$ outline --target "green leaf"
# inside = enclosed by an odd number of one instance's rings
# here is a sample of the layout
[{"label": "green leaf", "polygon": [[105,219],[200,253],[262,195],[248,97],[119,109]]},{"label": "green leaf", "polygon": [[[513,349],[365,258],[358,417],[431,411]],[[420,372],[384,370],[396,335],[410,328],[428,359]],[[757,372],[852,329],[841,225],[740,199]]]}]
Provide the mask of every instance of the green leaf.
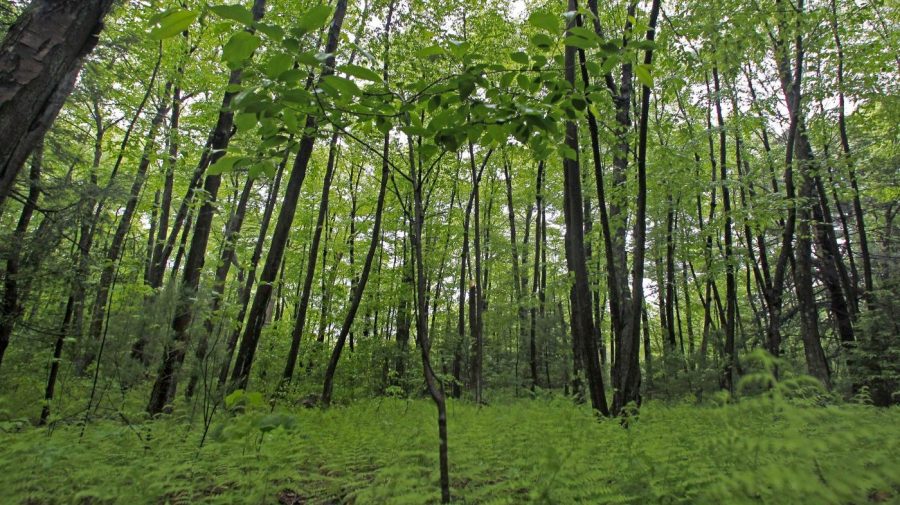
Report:
[{"label": "green leaf", "polygon": [[235,115],[234,119],[234,123],[237,128],[241,131],[245,131],[255,127],[257,122],[257,118],[256,114],[250,113],[241,113]]},{"label": "green leaf", "polygon": [[458,82],[458,89],[461,99],[464,100],[470,96],[474,92],[475,88],[475,78],[468,74],[464,74],[459,77]]},{"label": "green leaf", "polygon": [[220,158],[214,163],[207,168],[207,175],[220,175],[224,173],[230,172],[234,169],[235,165],[241,158],[234,156],[227,155]]},{"label": "green leaf", "polygon": [[592,41],[579,36],[573,36],[565,37],[565,44],[568,46],[572,46],[581,49],[586,50],[591,48],[595,45]]},{"label": "green leaf", "polygon": [[210,6],[209,9],[220,17],[238,22],[248,26],[253,24],[253,16],[251,12],[243,6],[239,5],[219,5],[217,6]]},{"label": "green leaf", "polygon": [[339,67],[339,70],[351,76],[361,79],[374,82],[379,82],[383,79],[379,74],[372,70],[355,64],[346,64]]},{"label": "green leaf", "polygon": [[642,84],[648,88],[652,88],[654,84],[653,78],[651,73],[652,67],[649,65],[644,64],[640,64],[634,67],[635,75]]},{"label": "green leaf", "polygon": [[445,54],[445,50],[439,46],[435,45],[432,45],[419,50],[415,52],[415,56],[423,58],[434,57]]},{"label": "green leaf", "polygon": [[332,11],[331,7],[327,5],[320,5],[311,9],[297,21],[296,26],[304,32],[310,32],[322,28],[326,23]]},{"label": "green leaf", "polygon": [[319,62],[315,55],[309,52],[301,52],[296,55],[297,61],[304,65],[314,66],[319,65]]},{"label": "green leaf", "polygon": [[566,159],[578,161],[578,155],[576,151],[567,145],[563,144],[559,146],[559,151],[562,156]]},{"label": "green leaf", "polygon": [[293,66],[293,60],[291,56],[283,53],[279,53],[272,56],[266,64],[265,69],[266,75],[273,79],[276,79]]},{"label": "green leaf", "polygon": [[248,175],[251,179],[255,179],[264,174],[268,177],[274,177],[277,170],[275,163],[270,160],[265,160],[249,166]]},{"label": "green leaf", "polygon": [[249,58],[261,43],[261,39],[255,35],[245,31],[241,31],[234,34],[225,45],[223,48],[223,60],[228,64],[229,68],[234,69],[240,67],[243,62]]},{"label": "green leaf", "polygon": [[156,21],[155,25],[149,33],[149,37],[154,40],[163,40],[175,36],[190,27],[190,26],[198,16],[198,12],[184,9],[176,9],[160,16]]},{"label": "green leaf", "polygon": [[552,33],[557,33],[560,29],[560,21],[558,17],[549,13],[535,12],[528,17],[528,24],[548,31]]},{"label": "green leaf", "polygon": [[515,52],[509,54],[511,60],[516,63],[522,64],[524,65],[529,63],[529,58],[527,54],[523,52],[519,51]]},{"label": "green leaf", "polygon": [[354,82],[346,78],[332,75],[322,77],[323,81],[337,90],[341,95],[350,96],[362,94],[360,90]]},{"label": "green leaf", "polygon": [[547,49],[551,47],[554,43],[553,39],[547,35],[542,33],[538,33],[531,37],[531,42],[536,46],[543,49]]}]

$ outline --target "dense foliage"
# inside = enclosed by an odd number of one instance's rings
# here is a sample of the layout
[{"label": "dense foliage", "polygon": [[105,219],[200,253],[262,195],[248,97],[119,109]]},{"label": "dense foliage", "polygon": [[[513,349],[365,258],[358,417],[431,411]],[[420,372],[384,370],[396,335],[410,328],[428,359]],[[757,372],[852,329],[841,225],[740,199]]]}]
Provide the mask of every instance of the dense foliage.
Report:
[{"label": "dense foliage", "polygon": [[[392,503],[457,500],[466,503],[853,503],[897,499],[897,404],[900,399],[900,271],[897,267],[900,153],[899,7],[880,0],[547,1],[301,0],[30,0],[0,4],[0,372],[1,486],[15,503],[179,502]],[[437,410],[437,433],[423,420]]]}]

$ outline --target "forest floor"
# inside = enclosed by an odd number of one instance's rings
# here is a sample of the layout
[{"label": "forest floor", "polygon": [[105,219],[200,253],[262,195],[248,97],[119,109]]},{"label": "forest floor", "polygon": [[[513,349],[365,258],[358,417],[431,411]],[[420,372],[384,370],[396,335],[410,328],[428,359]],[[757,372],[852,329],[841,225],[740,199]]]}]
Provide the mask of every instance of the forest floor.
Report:
[{"label": "forest floor", "polygon": [[[588,410],[564,398],[550,396],[480,407],[461,402],[449,402],[449,455],[454,503],[504,504],[631,503],[687,503],[830,504],[900,503],[900,409],[880,409],[858,405],[800,405],[782,400],[756,399],[723,406],[665,405],[649,401],[625,428],[618,420],[597,421]],[[161,420],[135,422],[122,412],[88,424],[83,434],[81,424],[58,422],[54,428],[33,428],[25,421],[0,421],[0,504],[196,503],[369,504],[437,503],[438,497],[436,410],[428,400],[374,399],[327,410],[293,407],[271,412],[258,395],[230,400],[232,412],[218,412],[201,449],[202,413],[174,415]]]}]

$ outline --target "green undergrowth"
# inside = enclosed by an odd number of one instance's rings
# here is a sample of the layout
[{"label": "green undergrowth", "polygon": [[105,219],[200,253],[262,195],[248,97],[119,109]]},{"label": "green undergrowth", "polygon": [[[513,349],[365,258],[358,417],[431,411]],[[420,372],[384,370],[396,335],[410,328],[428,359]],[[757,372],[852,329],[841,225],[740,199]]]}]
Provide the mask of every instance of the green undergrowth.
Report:
[{"label": "green undergrowth", "polygon": [[[451,484],[455,503],[513,504],[526,503],[653,503],[854,504],[897,501],[900,478],[900,410],[854,405],[800,405],[780,399],[758,398],[717,406],[647,404],[625,429],[618,420],[597,421],[587,409],[565,398],[550,396],[480,407],[460,402],[449,402]],[[439,500],[435,408],[426,400],[379,399],[326,410],[298,408],[273,412],[248,393],[243,410],[220,415],[202,448],[198,448],[203,428],[174,417],[134,425],[112,419],[90,423],[80,439],[80,425],[58,425],[52,430],[5,424],[0,439],[0,502],[15,504],[311,503],[400,504],[435,503]]]}]

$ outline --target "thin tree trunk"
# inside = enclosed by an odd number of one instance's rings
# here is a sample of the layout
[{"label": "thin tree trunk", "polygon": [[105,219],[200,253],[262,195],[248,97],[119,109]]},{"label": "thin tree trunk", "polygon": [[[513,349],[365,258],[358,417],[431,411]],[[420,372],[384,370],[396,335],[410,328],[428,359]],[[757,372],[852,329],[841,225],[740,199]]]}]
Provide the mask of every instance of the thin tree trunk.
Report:
[{"label": "thin tree trunk", "polygon": [[0,366],[1,366],[15,325],[22,313],[22,305],[20,297],[20,269],[22,246],[41,192],[40,180],[43,162],[44,143],[40,142],[32,154],[29,178],[29,190],[12,237],[10,243],[10,250],[7,257],[5,273],[3,281],[4,287],[0,316]]},{"label": "thin tree trunk", "polygon": [[[286,191],[272,237],[270,247],[248,317],[242,341],[232,373],[233,386],[237,388],[246,387],[258,342],[265,319],[265,312],[272,294],[272,285],[277,273],[293,221],[299,195],[312,153],[318,128],[318,117],[310,114],[306,120],[303,137],[289,177]],[[341,29],[346,12],[347,0],[337,0],[333,17],[324,53],[329,55],[322,67],[321,77],[333,74],[336,54]]]},{"label": "thin tree trunk", "polygon": [[54,397],[56,384],[59,372],[62,355],[62,350],[70,325],[73,312],[74,300],[70,295],[67,301],[64,311],[64,317],[55,342],[53,355],[50,364],[50,370],[45,390],[44,401],[38,425],[45,425],[48,421],[51,411],[51,403]]},{"label": "thin tree trunk", "polygon": [[532,379],[531,392],[539,385],[538,359],[537,354],[536,333],[537,311],[539,305],[542,313],[544,304],[543,293],[540,289],[541,274],[540,270],[541,260],[541,250],[544,239],[542,235],[542,222],[544,218],[543,195],[543,182],[544,160],[538,162],[536,189],[536,202],[535,237],[533,274],[531,294],[532,304],[530,311],[529,354],[530,370]]},{"label": "thin tree trunk", "polygon": [[219,373],[218,387],[222,387],[226,381],[233,356],[240,334],[250,299],[258,265],[262,252],[274,208],[277,201],[281,182],[285,166],[290,152],[286,151],[278,167],[274,182],[270,186],[268,196],[259,227],[259,232],[250,261],[245,283],[241,288],[239,299],[240,309],[235,320],[237,324],[226,344],[225,355]]},{"label": "thin tree trunk", "polygon": [[725,353],[725,361],[723,375],[723,383],[725,388],[734,395],[737,379],[737,361],[735,337],[737,295],[736,280],[732,258],[733,252],[733,242],[731,204],[726,164],[727,156],[726,132],[720,97],[721,93],[719,74],[717,64],[712,68],[715,94],[715,105],[719,134],[719,155],[720,177],[722,184],[723,213],[725,217],[724,229],[726,284]]},{"label": "thin tree trunk", "polygon": [[[301,291],[298,309],[291,336],[291,343],[283,373],[282,380],[284,384],[290,383],[295,369],[301,341],[306,325],[306,316],[308,309],[313,279],[314,279],[318,253],[323,229],[328,211],[330,189],[336,164],[338,132],[336,131],[332,134],[329,146],[329,154],[322,189],[319,208],[306,266],[306,271]],[[320,275],[324,278],[326,274],[324,267]]]},{"label": "thin tree trunk", "polygon": [[853,191],[853,205],[863,266],[863,277],[865,284],[865,292],[871,308],[871,294],[874,289],[874,283],[867,234],[856,173],[851,158],[851,151],[846,124],[844,85],[844,56],[838,17],[836,0],[830,0],[832,30],[836,46],[838,63],[837,72],[838,102],[838,125],[842,149],[846,158],[848,171],[851,187]]},{"label": "thin tree trunk", "polygon": [[[574,283],[572,295],[572,337],[581,352],[587,378],[592,408],[604,415],[609,414],[594,333],[594,324],[592,313],[590,288],[585,254],[583,202],[580,167],[578,160],[578,127],[575,121],[569,120],[566,124],[566,143],[569,153],[563,160],[563,168],[565,177],[564,194],[564,208],[566,219],[566,255],[568,270],[574,274]],[[565,77],[571,86],[575,85],[576,50],[574,46],[567,45],[565,49]],[[577,11],[577,0],[569,0],[568,11]],[[575,26],[576,22],[574,17],[567,22],[567,31],[571,31]]]},{"label": "thin tree trunk", "polygon": [[[147,409],[149,414],[154,415],[169,410],[177,388],[177,374],[184,360],[187,345],[190,335],[188,331],[194,314],[196,298],[215,211],[215,204],[221,182],[221,174],[207,175],[204,185],[204,191],[208,198],[199,210],[187,258],[172,325],[173,336],[171,341],[166,344],[164,354],[150,398]],[[210,164],[214,163],[224,155],[230,140],[234,113],[231,107],[236,91],[226,91],[222,101],[216,128],[211,145]],[[253,15],[255,21],[261,20],[265,12],[266,0],[254,0]],[[229,86],[239,86],[242,81],[243,73],[241,69],[232,70],[229,80]]]},{"label": "thin tree trunk", "polygon": [[[389,134],[385,134],[382,153],[383,157],[380,183],[375,212],[371,240],[364,262],[363,268],[358,281],[355,285],[351,295],[350,305],[342,325],[326,371],[321,400],[322,404],[326,406],[330,405],[332,394],[334,376],[343,346],[353,324],[368,280],[376,250],[378,248],[386,190],[390,172],[388,161],[389,147]],[[393,0],[390,5],[386,25],[386,40],[389,36],[394,4]],[[387,76],[387,63],[383,74]]]},{"label": "thin tree trunk", "polygon": [[[410,176],[413,186],[413,194],[414,206],[410,232],[416,273],[416,336],[421,355],[425,380],[428,391],[438,410],[439,454],[440,480],[442,503],[451,503],[449,474],[446,408],[443,386],[438,379],[431,365],[431,345],[428,333],[428,312],[422,234],[424,228],[425,214],[422,201],[422,188],[424,180],[411,156]],[[412,139],[408,138],[409,146],[413,145]]]},{"label": "thin tree trunk", "polygon": [[[158,108],[152,120],[146,143],[138,166],[126,204],[119,221],[106,255],[104,266],[100,276],[92,311],[88,335],[87,345],[91,346],[83,358],[80,366],[85,369],[94,359],[93,345],[100,340],[114,276],[125,245],[125,238],[131,226],[151,161],[155,143],[155,137],[168,109],[164,102]],[[163,97],[168,95],[169,84],[167,84]]]}]

